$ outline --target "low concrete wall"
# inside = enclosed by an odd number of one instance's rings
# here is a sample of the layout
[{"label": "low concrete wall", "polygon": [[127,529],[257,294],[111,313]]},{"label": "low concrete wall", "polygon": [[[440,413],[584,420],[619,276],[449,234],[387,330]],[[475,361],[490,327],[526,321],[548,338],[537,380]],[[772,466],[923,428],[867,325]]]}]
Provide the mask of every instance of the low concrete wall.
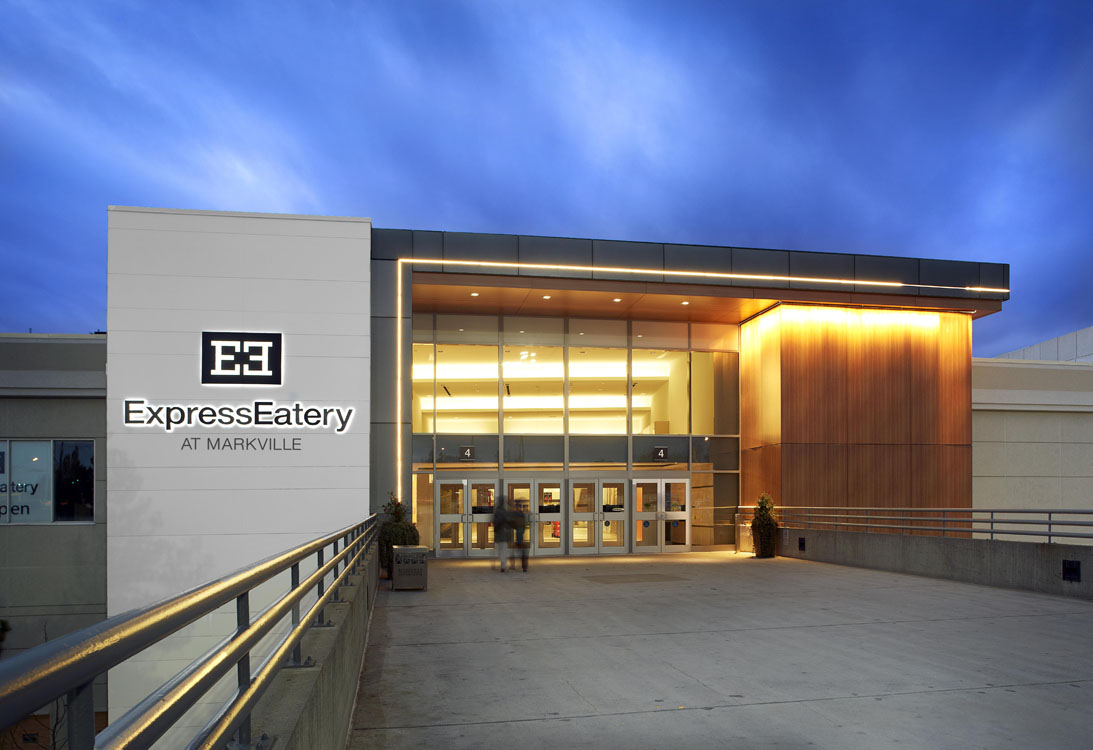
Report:
[{"label": "low concrete wall", "polygon": [[[1093,547],[1070,545],[927,536],[863,533],[823,530],[784,529],[779,531],[777,553],[781,556],[927,576],[1000,587],[1028,590],[1093,600]],[[1063,581],[1063,560],[1080,561],[1081,582]],[[799,549],[800,539],[804,540],[804,552]]]},{"label": "low concrete wall", "polygon": [[252,736],[256,742],[264,733],[270,737],[263,746],[283,750],[344,750],[354,705],[379,578],[378,550],[373,549],[356,574],[349,576],[350,585],[341,587],[340,596],[344,601],[328,605],[323,612],[331,627],[311,627],[301,642],[301,655],[304,660],[311,656],[313,666],[282,669],[254,711],[252,719]]}]

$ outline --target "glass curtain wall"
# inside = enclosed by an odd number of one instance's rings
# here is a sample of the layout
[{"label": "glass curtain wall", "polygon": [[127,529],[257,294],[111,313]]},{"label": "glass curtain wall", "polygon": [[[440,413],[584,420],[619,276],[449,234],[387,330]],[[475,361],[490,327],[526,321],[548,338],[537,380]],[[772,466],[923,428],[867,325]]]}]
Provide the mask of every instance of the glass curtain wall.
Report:
[{"label": "glass curtain wall", "polygon": [[[739,334],[737,326],[699,323],[415,314],[412,383],[413,471],[542,470],[663,472],[691,471],[694,546],[733,543],[734,515],[739,504]],[[434,511],[424,499],[434,484],[419,474],[413,484],[421,522]]]}]

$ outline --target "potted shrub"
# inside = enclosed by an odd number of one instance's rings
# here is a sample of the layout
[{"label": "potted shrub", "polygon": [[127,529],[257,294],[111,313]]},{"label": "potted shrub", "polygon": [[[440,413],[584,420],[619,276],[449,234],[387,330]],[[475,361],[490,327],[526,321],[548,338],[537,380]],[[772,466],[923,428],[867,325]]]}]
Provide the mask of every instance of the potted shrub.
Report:
[{"label": "potted shrub", "polygon": [[773,501],[769,494],[764,492],[760,494],[751,524],[755,556],[759,558],[774,557],[778,524],[773,515]]},{"label": "potted shrub", "polygon": [[384,505],[382,510],[386,517],[379,528],[378,539],[381,566],[388,572],[388,578],[391,574],[393,563],[393,545],[417,545],[420,539],[418,531],[406,517],[406,508],[392,492],[389,496],[389,501]]}]

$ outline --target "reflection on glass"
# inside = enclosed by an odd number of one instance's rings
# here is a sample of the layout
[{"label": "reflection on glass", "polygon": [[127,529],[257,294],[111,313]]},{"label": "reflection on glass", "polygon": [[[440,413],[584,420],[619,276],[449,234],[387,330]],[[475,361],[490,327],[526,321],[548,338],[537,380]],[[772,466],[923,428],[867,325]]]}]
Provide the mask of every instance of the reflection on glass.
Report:
[{"label": "reflection on glass", "polygon": [[621,520],[617,520],[608,518],[602,523],[602,546],[607,547],[622,547],[625,543],[625,522]]},{"label": "reflection on glass", "polygon": [[654,520],[635,520],[635,547],[640,548],[658,547],[659,543],[657,537],[657,522]]},{"label": "reflection on glass", "polygon": [[[436,425],[438,433],[457,434],[489,434],[498,432],[498,351],[496,346],[441,344],[436,347]],[[422,398],[422,411],[433,408],[431,398]]]},{"label": "reflection on glass", "polygon": [[508,507],[514,509],[518,509],[525,513],[531,512],[531,491],[529,483],[510,483],[507,485],[508,493]]},{"label": "reflection on glass", "polygon": [[492,548],[494,544],[493,531],[493,526],[491,522],[476,522],[471,524],[471,546],[475,549],[487,549]]},{"label": "reflection on glass", "polygon": [[681,482],[665,482],[665,511],[685,511],[687,508],[686,493],[686,484]]},{"label": "reflection on glass", "polygon": [[94,511],[94,444],[90,441],[66,441],[58,440],[53,443],[54,496],[53,521],[93,521]]},{"label": "reflection on glass", "polygon": [[636,495],[635,500],[637,509],[642,512],[654,512],[658,511],[657,502],[658,487],[656,483],[636,483],[635,488]]},{"label": "reflection on glass", "polygon": [[561,521],[548,521],[538,523],[539,530],[537,542],[539,549],[556,549],[561,547]]},{"label": "reflection on glass", "polygon": [[571,545],[575,548],[595,547],[595,538],[592,532],[594,522],[588,521],[575,521],[571,523],[572,535]]},{"label": "reflection on glass", "polygon": [[738,354],[734,352],[691,352],[691,407],[692,411],[691,432],[698,434],[722,434],[733,435],[739,433],[739,363]]},{"label": "reflection on glass", "polygon": [[503,405],[504,411],[503,428],[506,433],[517,434],[550,434],[561,435],[563,431],[563,399],[564,385],[563,348],[559,346],[504,346],[502,372],[504,388]]},{"label": "reflection on glass", "polygon": [[439,492],[440,504],[440,513],[447,515],[461,514],[464,512],[463,507],[463,489],[462,484],[441,484]]},{"label": "reflection on glass", "polygon": [[432,474],[413,474],[411,492],[413,498],[412,521],[419,531],[420,539],[419,543],[431,549],[434,545],[433,534],[434,487]]},{"label": "reflection on glass", "polygon": [[688,423],[689,394],[688,387],[688,353],[684,351],[652,350],[634,349],[632,354],[633,408],[633,434],[685,434],[689,432]]},{"label": "reflection on glass", "polygon": [[682,519],[677,520],[667,520],[663,522],[664,526],[664,542],[665,546],[673,546],[686,545],[686,541],[687,521]]},{"label": "reflection on glass", "polygon": [[625,349],[606,349],[571,347],[569,353],[569,430],[571,434],[592,434],[607,435],[626,434],[627,390],[627,353]]},{"label": "reflection on glass", "polygon": [[621,513],[625,511],[625,485],[622,483],[604,483],[602,487],[602,511],[606,513]]},{"label": "reflection on glass", "polygon": [[493,516],[495,503],[496,485],[492,483],[471,483],[471,512],[474,514],[488,514]]},{"label": "reflection on glass", "polygon": [[462,523],[441,523],[439,533],[439,549],[463,549],[463,544]]},{"label": "reflection on glass", "polygon": [[589,513],[594,512],[594,505],[595,485],[592,483],[573,483],[572,488],[573,512],[580,513]]},{"label": "reflection on glass", "polygon": [[414,344],[412,351],[412,404],[411,409],[412,429],[413,433],[432,433],[435,425],[434,398],[434,348],[432,344]]},{"label": "reflection on glass", "polygon": [[562,502],[560,485],[556,484],[552,485],[540,484],[539,488],[538,513],[561,513],[561,503]]}]

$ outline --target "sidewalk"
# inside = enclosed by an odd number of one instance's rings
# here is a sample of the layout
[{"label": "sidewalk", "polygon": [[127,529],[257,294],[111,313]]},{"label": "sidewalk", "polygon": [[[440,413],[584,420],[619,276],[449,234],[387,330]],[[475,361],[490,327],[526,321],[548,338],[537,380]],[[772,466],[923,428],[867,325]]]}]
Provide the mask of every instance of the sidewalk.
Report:
[{"label": "sidewalk", "polygon": [[382,592],[376,606],[348,748],[654,748],[661,750],[680,748],[1081,748],[1093,746],[1093,602],[781,558],[763,561],[732,553],[695,553],[681,556],[532,559],[528,574],[512,569],[502,575],[485,560],[431,560],[428,592]]}]

